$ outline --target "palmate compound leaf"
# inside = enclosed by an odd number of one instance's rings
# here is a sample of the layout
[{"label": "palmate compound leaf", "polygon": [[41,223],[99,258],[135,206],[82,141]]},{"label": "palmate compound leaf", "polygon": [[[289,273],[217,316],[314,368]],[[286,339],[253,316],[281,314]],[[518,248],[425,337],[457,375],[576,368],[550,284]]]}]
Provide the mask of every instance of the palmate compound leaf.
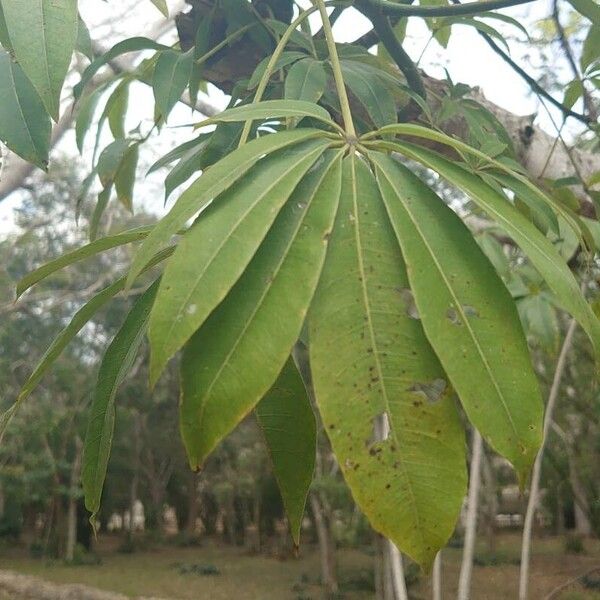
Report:
[{"label": "palmate compound leaf", "polygon": [[237,182],[253,165],[266,156],[281,149],[323,135],[319,129],[303,128],[264,136],[252,141],[233,151],[200,176],[180,197],[169,212],[157,224],[148,237],[142,244],[134,257],[128,278],[128,286],[134,280],[154,254],[166,246],[173,235],[210,202]]},{"label": "palmate compound leaf", "polygon": [[391,222],[401,247],[415,301],[425,333],[457,392],[469,418],[490,445],[514,465],[523,483],[541,443],[543,404],[523,331],[514,302],[500,278],[460,218],[427,186],[404,166],[386,155],[373,152],[368,155],[375,165],[378,183]]},{"label": "palmate compound leaf", "polygon": [[224,197],[217,199],[182,238],[178,248],[166,268],[150,320],[149,337],[151,345],[150,378],[152,384],[157,380],[168,361],[198,329],[212,311],[223,299],[247,266],[282,207],[297,185],[327,148],[329,141],[322,139],[315,139],[268,156],[240,182],[228,190]]},{"label": "palmate compound leaf", "polygon": [[316,423],[308,395],[301,377],[291,356],[273,386],[255,408],[255,414],[265,439],[288,519],[293,540],[298,546],[306,501],[314,471],[316,447]]},{"label": "palmate compound leaf", "polygon": [[[372,174],[361,159],[351,156],[344,161],[343,185],[337,216],[320,282],[309,315],[309,345],[311,370],[318,407],[338,461],[355,499],[375,529],[391,539],[414,560],[425,566],[430,565],[439,549],[444,546],[453,531],[466,489],[465,448],[464,436],[447,378],[414,314],[408,280],[400,249]],[[386,422],[389,427],[389,435],[383,439]]]},{"label": "palmate compound leaf", "polygon": [[[600,322],[583,296],[576,280],[566,263],[553,245],[521,212],[504,197],[489,186],[476,175],[430,150],[410,144],[394,144],[395,149],[409,158],[413,159],[434,170],[451,183],[466,193],[518,244],[555,294],[557,302],[577,320],[589,337],[595,349],[596,356],[600,358]],[[505,176],[500,176],[501,182],[514,186],[522,195],[528,192],[527,188],[517,181],[512,181]]]},{"label": "palmate compound leaf", "polygon": [[[272,385],[284,365],[299,334],[320,274],[326,251],[328,236],[332,227],[340,193],[341,159],[339,151],[327,153],[297,187],[277,217],[260,247],[238,281],[185,347],[181,367],[181,390],[180,417],[181,431],[192,469],[200,467],[207,456],[256,404]],[[198,240],[205,239],[212,224],[208,221],[202,227]],[[206,302],[206,288],[201,288],[196,303],[200,305]],[[245,204],[252,195],[242,193]],[[267,175],[273,170],[266,164]],[[211,309],[209,304],[201,310]]]},{"label": "palmate compound leaf", "polygon": [[77,0],[30,0],[24,4],[23,0],[1,0],[5,20],[13,53],[24,72],[35,88],[50,115],[57,121],[59,114],[60,93],[70,64],[72,54],[76,44],[78,31],[78,19]]},{"label": "palmate compound leaf", "polygon": [[86,507],[92,514],[92,520],[98,512],[111,449],[115,420],[115,398],[118,388],[131,367],[146,332],[150,312],[158,287],[158,279],[137,299],[122,326],[105,352],[99,369],[97,382],[90,410],[83,452],[82,482]]}]

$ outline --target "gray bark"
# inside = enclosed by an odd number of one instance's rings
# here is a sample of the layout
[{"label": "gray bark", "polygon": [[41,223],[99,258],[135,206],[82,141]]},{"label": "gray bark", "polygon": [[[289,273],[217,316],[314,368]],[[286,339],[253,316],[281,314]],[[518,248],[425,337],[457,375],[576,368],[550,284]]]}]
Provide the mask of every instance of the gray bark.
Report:
[{"label": "gray bark", "polygon": [[568,354],[570,350],[577,325],[576,321],[572,318],[559,355],[547,404],[544,419],[542,444],[535,460],[532,473],[528,503],[524,522],[521,552],[521,561],[519,587],[519,600],[528,600],[528,593],[529,571],[531,548],[531,540],[534,517],[538,501],[542,461],[547,438],[553,419],[553,415],[558,397],[560,386],[566,365]]},{"label": "gray bark", "polygon": [[310,492],[309,496],[309,500],[314,519],[317,536],[319,545],[322,582],[329,596],[338,593],[338,586],[336,572],[335,550],[328,523],[320,500],[315,492]]},{"label": "gray bark", "polygon": [[442,587],[442,551],[439,551],[435,559],[433,567],[432,578],[432,600],[443,600]]},{"label": "gray bark", "polygon": [[472,455],[471,459],[469,483],[466,526],[462,560],[459,579],[459,584],[457,596],[457,600],[469,600],[471,591],[471,581],[474,551],[475,548],[480,485],[481,463],[483,444],[480,433],[475,429],[473,429]]}]

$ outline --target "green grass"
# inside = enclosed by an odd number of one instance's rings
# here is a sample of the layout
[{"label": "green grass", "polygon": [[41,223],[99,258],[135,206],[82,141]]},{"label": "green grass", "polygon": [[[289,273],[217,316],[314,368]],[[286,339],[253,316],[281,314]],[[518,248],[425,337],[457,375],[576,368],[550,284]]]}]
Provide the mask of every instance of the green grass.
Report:
[{"label": "green grass", "polygon": [[[30,558],[24,549],[4,549],[0,551],[0,568],[33,575],[58,583],[80,583],[134,597],[142,595],[177,600],[321,600],[325,597],[319,585],[319,559],[317,547],[303,544],[299,558],[282,560],[265,556],[250,556],[244,550],[206,542],[200,547],[159,546],[131,554],[116,553],[117,539],[101,539],[98,551],[103,563],[93,566],[67,566],[58,561],[48,563]],[[530,588],[532,599],[544,598],[554,588],[600,564],[600,541],[585,540],[586,553],[581,555],[564,554],[564,538],[545,538],[535,539]],[[519,566],[515,563],[519,556],[520,538],[518,534],[502,534],[497,541],[498,563],[474,567],[473,600],[514,600],[517,596]],[[361,586],[373,570],[373,558],[361,550],[341,549],[337,554],[340,581],[343,586],[351,579],[360,581],[349,590],[347,584],[343,600],[365,600],[373,598],[373,593]],[[450,548],[443,552],[444,598],[455,598],[462,549]],[[586,590],[580,585],[573,584],[558,597],[562,600],[599,600],[598,591]],[[214,565],[220,572],[219,576],[180,572],[180,564]],[[423,575],[414,590],[416,597],[426,599],[431,597],[430,579]],[[483,557],[488,556],[485,544],[481,542],[477,552]]]},{"label": "green grass", "polygon": [[[68,566],[58,561],[47,563],[29,558],[24,555],[9,557],[5,554],[0,561],[0,568],[10,569],[58,583],[79,583],[132,596],[146,595],[179,600],[295,600],[306,597],[319,600],[324,596],[318,583],[319,565],[317,549],[308,546],[304,547],[299,558],[286,560],[245,554],[243,549],[224,547],[208,543],[198,548],[157,547],[149,551],[123,554],[100,548],[101,564],[92,566]],[[338,558],[342,574],[372,568],[372,558],[357,550],[340,550]],[[188,564],[214,565],[220,571],[219,575],[180,574],[181,563]],[[372,597],[372,593],[354,591],[343,596],[350,600],[360,600]]]}]

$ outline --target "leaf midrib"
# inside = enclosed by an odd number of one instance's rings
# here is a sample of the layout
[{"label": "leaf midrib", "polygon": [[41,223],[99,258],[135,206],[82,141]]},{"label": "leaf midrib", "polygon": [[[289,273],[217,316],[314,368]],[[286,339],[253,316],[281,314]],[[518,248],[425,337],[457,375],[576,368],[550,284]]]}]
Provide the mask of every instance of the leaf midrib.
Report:
[{"label": "leaf midrib", "polygon": [[394,190],[405,208],[407,214],[420,237],[422,242],[426,248],[448,291],[455,304],[455,308],[461,317],[472,339],[476,349],[495,389],[515,435],[520,439],[520,435],[513,420],[501,390],[480,344],[459,300],[456,296],[442,268],[418,223],[414,218],[409,207],[403,198],[397,191],[393,183],[381,167],[380,171]]},{"label": "leaf midrib", "polygon": [[313,204],[315,197],[318,193],[324,180],[334,166],[343,150],[331,163],[322,175],[319,182],[316,186],[314,192],[307,203],[302,218],[298,220],[297,225],[286,246],[269,282],[265,288],[244,326],[218,370],[201,399],[201,410],[199,416],[200,428],[202,423],[206,409],[207,401],[216,382],[233,355],[261,307],[265,299],[272,289],[274,283],[281,269],[289,254],[289,252],[296,239],[298,232],[305,220],[310,208]]},{"label": "leaf midrib", "polygon": [[[373,356],[375,361],[384,403],[388,417],[389,431],[399,448],[404,446],[397,436],[395,427],[393,423],[392,413],[382,368],[379,357],[379,353],[372,320],[370,303],[367,290],[367,274],[363,264],[361,237],[359,228],[360,222],[360,214],[357,201],[357,182],[355,164],[356,159],[353,155],[351,159],[352,179],[352,199],[355,221],[354,225],[357,261],[361,280],[361,289],[373,352]],[[412,480],[405,463],[404,457],[400,455],[399,461],[411,500],[410,504],[421,540],[424,544],[425,539],[421,519],[413,489]]]},{"label": "leaf midrib", "polygon": [[[223,238],[210,257],[205,264],[203,269],[196,278],[195,282],[186,296],[184,302],[180,303],[181,308],[187,306],[190,300],[195,293],[202,279],[224,246],[231,240],[239,226],[246,218],[267,195],[275,187],[292,171],[299,165],[295,161],[284,171],[282,175],[271,183],[246,210],[242,213],[238,219],[234,221],[234,225],[229,230],[228,235]],[[181,309],[171,318],[171,324],[167,333],[163,336],[163,340],[167,341],[171,336],[176,323],[178,323],[177,318],[185,312]],[[315,154],[323,149],[320,145],[318,148],[307,155],[308,156]],[[165,342],[161,346],[161,354],[164,354]],[[303,161],[308,157],[303,157]]]}]

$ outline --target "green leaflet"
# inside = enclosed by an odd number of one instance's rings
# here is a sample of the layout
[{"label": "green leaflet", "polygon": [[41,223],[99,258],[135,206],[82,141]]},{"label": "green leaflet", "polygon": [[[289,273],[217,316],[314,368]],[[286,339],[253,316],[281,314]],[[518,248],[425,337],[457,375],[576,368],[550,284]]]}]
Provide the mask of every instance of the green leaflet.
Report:
[{"label": "green leaflet", "polygon": [[78,16],[78,24],[76,44],[75,49],[86,57],[91,61],[94,59],[94,53],[90,33],[86,25],[81,16]]},{"label": "green leaflet", "polygon": [[307,497],[314,471],[316,447],[316,423],[309,399],[301,377],[291,357],[290,357],[272,388],[256,407],[255,414],[264,435],[290,526],[291,533],[295,544],[299,545],[301,526]]},{"label": "green leaflet", "polygon": [[[355,499],[375,529],[391,539],[405,552],[422,565],[430,565],[439,549],[444,546],[453,531],[466,489],[464,437],[446,376],[412,311],[409,285],[401,253],[372,174],[360,158],[350,157],[345,160],[340,204],[322,275],[309,315],[309,345],[311,370],[318,407],[338,461]],[[389,436],[385,439],[385,422],[389,425]]]},{"label": "green leaflet", "polygon": [[526,332],[531,335],[534,341],[551,355],[554,356],[558,353],[560,345],[560,335],[561,331],[557,316],[556,311],[548,294],[541,292],[524,298],[517,303],[518,310]]},{"label": "green leaflet", "polygon": [[242,105],[227,109],[215,116],[201,122],[195,127],[202,127],[219,122],[240,122],[238,121],[273,119],[295,117],[311,117],[317,120],[327,123],[329,125],[335,125],[327,111],[323,108],[315,103],[302,100],[287,100],[269,100]]},{"label": "green leaflet", "polygon": [[6,24],[3,12],[2,3],[0,0],[0,44],[6,51],[11,51],[11,47],[9,35]]},{"label": "green leaflet", "polygon": [[98,373],[98,379],[89,415],[83,452],[82,480],[86,509],[92,513],[92,520],[100,508],[100,501],[110,455],[115,419],[115,398],[118,388],[131,367],[146,332],[149,315],[158,287],[158,279],[138,298],[118,332],[104,354]]},{"label": "green leaflet", "polygon": [[553,291],[559,304],[579,322],[589,337],[595,349],[597,357],[600,357],[600,322],[583,296],[576,280],[568,266],[550,241],[514,206],[475,175],[435,153],[424,148],[404,143],[397,145],[398,151],[434,170],[454,185],[466,192],[478,205],[509,234],[522,249]]},{"label": "green leaflet", "polygon": [[9,148],[24,159],[44,170],[47,168],[51,131],[51,123],[47,113],[37,93],[19,65],[12,60],[8,53],[0,49],[0,105],[0,140]]},{"label": "green leaflet", "polygon": [[169,10],[167,5],[166,0],[151,0],[151,1],[155,6],[163,15],[164,16],[168,18],[169,16]]},{"label": "green leaflet", "polygon": [[208,142],[204,142],[196,145],[188,150],[180,159],[177,164],[173,167],[164,180],[165,192],[165,202],[176,188],[190,178],[202,168],[202,157],[206,150]]},{"label": "green leaflet", "polygon": [[[0,418],[0,438],[13,415],[22,401],[28,397],[64,349],[96,312],[118,293],[125,288],[126,278],[122,277],[118,280],[98,293],[81,308],[75,314],[70,322],[53,341],[38,363],[35,369],[23,386],[16,401]],[[149,261],[144,270],[148,270],[165,259],[173,253],[173,247],[165,249],[157,254]]]},{"label": "green leaflet", "polygon": [[[270,388],[284,365],[299,334],[317,283],[325,256],[328,235],[332,226],[340,193],[341,159],[339,152],[329,152],[314,169],[305,176],[281,211],[257,252],[236,284],[185,347],[182,360],[180,419],[182,434],[192,469],[200,467],[207,456],[256,404]],[[203,239],[212,228],[208,220],[198,222],[197,227],[204,225],[198,238]],[[200,288],[199,305],[210,292],[209,287]],[[265,164],[265,175],[273,177],[274,169]],[[246,201],[253,196],[240,190],[240,195]]]},{"label": "green leaflet", "polygon": [[178,52],[171,50],[163,52],[159,55],[154,71],[153,80],[153,90],[157,108],[161,117],[166,121],[168,116],[175,105],[180,99],[189,82],[193,64],[193,57],[194,50],[192,49],[185,53]]},{"label": "green leaflet", "polygon": [[105,237],[63,255],[47,263],[23,277],[17,284],[16,294],[18,299],[26,290],[55,272],[77,262],[109,249],[144,239],[151,230],[151,226],[146,226],[127,231],[111,236]]},{"label": "green leaflet", "polygon": [[[481,151],[441,132],[414,123],[402,123],[383,127],[377,132],[370,133],[364,136],[364,140],[378,135],[383,136],[391,134],[413,136],[438,142],[449,146],[461,153],[477,158],[486,166],[496,169],[513,177],[529,189],[530,194],[538,198],[541,202],[549,204],[586,243],[589,247],[593,247],[593,240],[579,218],[573,211],[542,191],[525,176],[518,173],[501,161],[490,157]],[[388,147],[395,151],[394,143],[379,142],[379,147]]]},{"label": "green leaflet", "polygon": [[530,356],[516,308],[508,291],[463,222],[433,191],[401,164],[380,153],[369,153],[376,167],[377,177],[383,199],[406,261],[410,284],[425,332],[459,396],[469,418],[492,447],[513,463],[523,482],[541,444],[543,406],[537,380],[531,366]]},{"label": "green leaflet", "polygon": [[178,146],[174,148],[166,154],[159,158],[156,162],[151,165],[146,174],[147,176],[161,168],[166,167],[177,160],[182,158],[187,155],[189,151],[193,149],[199,145],[204,143],[207,138],[206,134],[201,134],[201,135]]},{"label": "green leaflet", "polygon": [[102,290],[77,311],[70,322],[53,341],[38,363],[35,369],[23,386],[18,397],[17,402],[24,400],[33,390],[37,385],[43,376],[69,343],[77,334],[81,329],[93,316],[96,312],[124,288],[125,278],[121,278]]},{"label": "green leaflet", "polygon": [[392,94],[374,69],[357,61],[342,60],[341,64],[345,82],[348,87],[364,107],[373,123],[379,128],[397,122],[396,105]]},{"label": "green leaflet", "polygon": [[286,99],[299,100],[311,102],[317,102],[323,94],[326,86],[327,78],[326,72],[321,61],[317,61],[311,58],[307,58],[297,62],[291,67],[285,80],[284,95]]},{"label": "green leaflet", "polygon": [[[273,74],[279,72],[282,68],[307,57],[306,53],[297,51],[283,51],[273,68]],[[247,90],[252,90],[259,84],[260,80],[264,74],[271,57],[267,56],[260,62],[254,71],[247,86]]]},{"label": "green leaflet", "polygon": [[259,138],[248,143],[237,149],[215,164],[192,184],[180,197],[169,212],[157,224],[151,233],[138,250],[133,260],[128,279],[128,287],[153,255],[168,244],[171,237],[191,218],[202,210],[208,203],[230,187],[264,156],[283,148],[321,135],[322,131],[315,129],[304,128],[299,130],[285,131]]},{"label": "green leaflet", "polygon": [[109,80],[98,88],[91,91],[80,102],[77,112],[75,127],[77,147],[81,155],[83,151],[83,146],[87,132],[92,124],[95,110],[100,99],[112,81]]},{"label": "green leaflet", "polygon": [[37,91],[44,105],[54,120],[58,120],[60,95],[76,43],[78,31],[78,19],[77,0],[28,0],[25,5],[22,0],[1,0],[3,10],[13,52],[20,66]]},{"label": "green leaflet", "polygon": [[86,85],[90,82],[99,69],[114,59],[123,54],[131,52],[146,50],[166,51],[171,49],[171,48],[148,38],[140,37],[132,37],[116,44],[108,51],[94,60],[85,70],[78,84],[74,86],[73,93],[76,100],[80,98]]},{"label": "green leaflet", "polygon": [[[224,197],[217,199],[192,228],[183,236],[173,257],[165,269],[158,295],[150,319],[149,336],[151,345],[150,380],[155,383],[168,361],[196,331],[227,293],[245,269],[283,205],[301,179],[324,151],[328,143],[324,140],[313,140],[267,157],[238,185],[232,187]],[[208,171],[209,175],[217,167],[213,167]]]},{"label": "green leaflet", "polygon": [[109,126],[111,133],[115,139],[121,138],[125,138],[125,122],[127,113],[129,98],[129,82],[126,78],[115,90],[106,105],[106,113],[108,118]]},{"label": "green leaflet", "polygon": [[136,173],[139,156],[139,144],[133,143],[126,151],[122,159],[114,178],[114,184],[117,198],[128,211],[133,212],[133,194],[136,178]]},{"label": "green leaflet", "polygon": [[593,25],[600,25],[600,7],[595,0],[569,0],[569,2],[576,10],[587,18],[591,21]]},{"label": "green leaflet", "polygon": [[585,73],[588,67],[600,59],[600,22],[590,28],[584,42],[580,60],[581,70]]}]

